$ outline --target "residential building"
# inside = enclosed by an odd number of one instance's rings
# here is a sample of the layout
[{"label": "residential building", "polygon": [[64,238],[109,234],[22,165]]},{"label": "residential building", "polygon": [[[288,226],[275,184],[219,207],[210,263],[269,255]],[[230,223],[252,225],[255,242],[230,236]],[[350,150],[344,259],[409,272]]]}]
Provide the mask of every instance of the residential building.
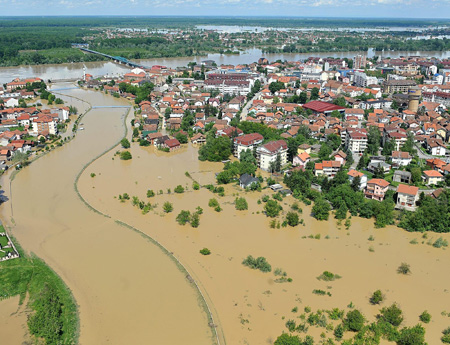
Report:
[{"label": "residential building", "polygon": [[364,69],[366,66],[367,61],[365,55],[363,55],[359,54],[355,56],[353,66],[354,69]]},{"label": "residential building", "polygon": [[394,173],[393,178],[393,182],[405,183],[409,184],[411,181],[411,176],[412,176],[411,172],[407,171],[400,170],[396,170]]},{"label": "residential building", "polygon": [[364,174],[356,170],[352,169],[347,173],[349,180],[350,184],[352,184],[354,179],[357,177],[361,178],[360,179],[359,189],[361,190],[367,187],[367,176]]},{"label": "residential building", "polygon": [[423,171],[423,175],[422,177],[427,185],[435,185],[440,183],[444,181],[444,176],[439,172],[435,170],[425,170],[427,171]]},{"label": "residential building", "polygon": [[436,156],[444,156],[446,153],[446,147],[442,140],[438,139],[431,138],[426,141],[426,144],[427,150],[431,155]]},{"label": "residential building", "polygon": [[392,164],[399,167],[402,166],[406,166],[410,164],[412,160],[412,158],[409,152],[395,151],[393,151],[391,156]]},{"label": "residential building", "polygon": [[353,153],[363,153],[367,147],[367,132],[365,129],[355,128],[349,128],[346,130],[346,134],[345,147]]},{"label": "residential building", "polygon": [[293,166],[305,167],[308,162],[310,161],[310,156],[307,152],[303,152],[303,153],[296,155],[293,159]]},{"label": "residential building", "polygon": [[314,172],[315,172],[315,176],[319,176],[324,175],[330,178],[334,177],[341,168],[341,163],[338,161],[323,161],[320,163],[315,163],[315,167]]},{"label": "residential building", "polygon": [[367,182],[367,186],[364,194],[366,198],[382,201],[384,198],[385,194],[387,191],[390,183],[383,179],[373,178],[375,179],[372,179]]},{"label": "residential building", "polygon": [[409,186],[404,184],[400,184],[397,188],[397,193],[396,208],[401,209],[405,209],[410,211],[414,211],[416,208],[416,203],[419,199],[419,195],[418,194],[419,188],[414,186]]},{"label": "residential building", "polygon": [[246,173],[242,175],[241,176],[239,179],[239,183],[241,188],[249,188],[253,185],[259,183],[259,180],[256,178]]},{"label": "residential building", "polygon": [[261,146],[256,149],[257,155],[257,160],[259,168],[265,171],[272,171],[274,165],[279,155],[281,166],[284,166],[287,162],[287,148],[288,150],[287,143],[283,140],[276,140],[278,141],[273,141]]},{"label": "residential building", "polygon": [[245,135],[239,136],[234,139],[234,156],[238,158],[240,158],[240,153],[249,149],[252,151],[262,143],[264,139],[262,135],[258,133],[251,133]]},{"label": "residential building", "polygon": [[370,77],[366,75],[366,73],[358,71],[355,71],[355,75],[354,73],[355,78],[355,82],[356,86],[361,87],[366,87],[369,85],[375,84],[376,86],[378,83],[378,79],[375,77]]},{"label": "residential building", "polygon": [[404,79],[406,80],[387,80],[384,84],[384,93],[386,93],[390,94],[395,92],[404,93],[408,92],[409,88],[413,86],[416,86],[416,82],[414,80],[410,80]]}]

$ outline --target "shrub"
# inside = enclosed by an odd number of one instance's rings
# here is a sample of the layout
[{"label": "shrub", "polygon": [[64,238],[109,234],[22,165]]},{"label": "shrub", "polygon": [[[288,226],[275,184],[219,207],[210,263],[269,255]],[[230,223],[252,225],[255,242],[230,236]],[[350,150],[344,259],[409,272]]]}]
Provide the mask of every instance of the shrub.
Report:
[{"label": "shrub", "polygon": [[236,210],[247,210],[248,208],[248,204],[245,198],[241,197],[235,199],[235,206]]},{"label": "shrub", "polygon": [[272,195],[273,199],[280,201],[280,202],[283,201],[283,197],[282,197],[281,193],[278,192],[278,193]]},{"label": "shrub", "polygon": [[290,335],[286,333],[284,333],[278,337],[274,343],[274,345],[300,345],[305,344],[301,342],[298,336]]},{"label": "shrub", "polygon": [[211,207],[213,207],[214,208],[218,206],[219,206],[219,204],[217,200],[218,199],[213,198],[211,199],[210,199],[208,204],[210,208]]},{"label": "shrub", "polygon": [[339,340],[342,339],[345,330],[342,324],[340,324],[335,328],[334,332],[334,336]]},{"label": "shrub", "polygon": [[345,321],[344,319],[344,324],[348,330],[355,332],[359,332],[362,328],[364,325],[365,319],[361,312],[358,310],[353,310],[348,312]]},{"label": "shrub", "polygon": [[174,188],[174,192],[177,193],[184,193],[185,190],[184,189],[181,185],[178,185]]},{"label": "shrub", "polygon": [[411,273],[410,266],[409,264],[405,263],[400,263],[402,264],[398,267],[397,272],[400,274],[407,275]]},{"label": "shrub", "polygon": [[403,321],[402,310],[395,303],[390,306],[391,307],[386,307],[381,309],[381,315],[378,317],[396,327],[398,327],[402,322]]},{"label": "shrub", "polygon": [[93,178],[97,175],[95,173],[91,173],[90,176],[92,178]]},{"label": "shrub", "polygon": [[121,146],[126,149],[130,148],[130,143],[128,139],[127,138],[123,138],[121,141]]},{"label": "shrub", "polygon": [[190,220],[190,223],[193,228],[197,228],[199,225],[199,214],[197,213],[193,213]]},{"label": "shrub", "polygon": [[371,304],[376,305],[376,304],[380,304],[382,302],[384,298],[381,291],[380,290],[376,290],[372,295],[369,300]]},{"label": "shrub", "polygon": [[199,205],[196,209],[196,213],[199,215],[201,215],[203,212],[203,210]]},{"label": "shrub", "polygon": [[173,211],[173,207],[172,203],[171,203],[167,201],[163,205],[163,209],[165,213],[169,213]]},{"label": "shrub", "polygon": [[425,323],[429,323],[431,320],[431,315],[426,311],[424,311],[419,317],[420,321],[424,322]]},{"label": "shrub", "polygon": [[299,224],[299,217],[297,212],[288,212],[286,216],[286,218],[287,224],[293,227]]},{"label": "shrub", "polygon": [[147,192],[147,196],[148,198],[156,196],[155,195],[155,194],[153,190],[148,190]]},{"label": "shrub", "polygon": [[221,212],[222,210],[223,209],[219,206],[221,205],[218,205],[213,209],[217,212]]},{"label": "shrub", "polygon": [[264,195],[261,199],[264,203],[265,202],[269,201],[269,196],[268,195]]},{"label": "shrub", "polygon": [[180,225],[184,225],[188,222],[190,221],[191,215],[189,211],[183,210],[177,215],[176,220]]},{"label": "shrub", "polygon": [[207,256],[205,255],[210,255],[211,253],[211,252],[208,248],[204,248],[199,251],[201,254]]},{"label": "shrub", "polygon": [[267,216],[273,218],[279,215],[279,214],[282,209],[281,205],[280,205],[274,200],[268,200],[264,206],[264,209]]},{"label": "shrub", "polygon": [[425,340],[424,338],[425,334],[425,330],[422,326],[418,325],[415,326],[411,328],[403,328],[400,332],[396,341],[398,345],[423,345],[425,344]]},{"label": "shrub", "polygon": [[448,246],[448,242],[447,240],[442,238],[443,237],[439,237],[433,244],[433,247],[437,248],[446,247]]},{"label": "shrub", "polygon": [[344,310],[340,310],[339,308],[334,308],[330,311],[327,311],[328,314],[330,319],[334,320],[338,320],[343,318],[344,314]]},{"label": "shrub", "polygon": [[253,258],[250,254],[246,259],[243,260],[242,264],[249,267],[253,269],[258,269],[263,272],[270,272],[271,270],[271,266],[266,260],[264,257]]},{"label": "shrub", "polygon": [[295,201],[291,206],[292,209],[300,213],[302,213],[302,210],[297,201]]},{"label": "shrub", "polygon": [[285,325],[286,325],[286,326],[289,331],[289,332],[293,332],[295,331],[297,326],[296,325],[295,321],[293,320],[288,320]]},{"label": "shrub", "polygon": [[130,152],[128,151],[122,151],[120,154],[120,159],[123,160],[128,160],[132,159],[132,156]]},{"label": "shrub", "polygon": [[450,344],[450,327],[449,327],[443,331],[442,332],[443,336],[441,337],[441,341],[446,344]]},{"label": "shrub", "polygon": [[198,183],[194,181],[192,185],[192,188],[195,190],[199,190],[200,188],[200,187],[199,183]]},{"label": "shrub", "polygon": [[329,281],[333,281],[342,277],[340,276],[332,273],[328,271],[324,271],[321,275],[317,277],[318,280]]}]

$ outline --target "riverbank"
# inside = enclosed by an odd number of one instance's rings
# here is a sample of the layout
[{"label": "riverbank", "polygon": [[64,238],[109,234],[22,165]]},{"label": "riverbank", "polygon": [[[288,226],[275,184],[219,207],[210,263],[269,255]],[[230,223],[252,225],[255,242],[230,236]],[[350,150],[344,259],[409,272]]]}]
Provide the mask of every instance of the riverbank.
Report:
[{"label": "riverbank", "polygon": [[[6,185],[5,194],[11,200],[1,207],[1,211],[12,232],[27,251],[34,252],[45,260],[68,285],[79,305],[80,321],[80,344],[95,344],[107,342],[113,344],[122,344],[128,342],[142,343],[150,341],[160,344],[171,344],[183,341],[199,344],[212,344],[212,335],[207,315],[201,308],[196,292],[184,275],[179,272],[169,257],[137,233],[126,230],[114,221],[92,212],[81,203],[73,187],[77,175],[84,165],[117,142],[123,135],[124,109],[110,108],[91,109],[83,121],[85,130],[78,133],[75,138],[58,150],[54,150],[21,171],[15,178],[10,188]],[[125,101],[90,90],[74,89],[60,92],[66,97],[73,96],[86,100],[93,105],[130,105]],[[35,202],[29,195],[39,195],[39,203]],[[172,332],[175,324],[178,332]],[[99,137],[100,132],[109,134]]]},{"label": "riverbank", "polygon": [[[349,231],[335,221],[320,222],[310,217],[311,207],[302,205],[304,225],[275,229],[269,227],[270,219],[262,214],[263,206],[257,202],[264,195],[271,195],[269,191],[246,193],[237,186],[225,186],[225,197],[220,197],[203,188],[198,191],[192,189],[192,180],[185,175],[186,171],[202,185],[214,183],[214,175],[222,169],[222,163],[199,162],[197,158],[197,149],[188,145],[174,153],[166,153],[150,148],[141,147],[134,143],[131,148],[133,160],[125,162],[113,158],[113,154],[107,154],[92,164],[79,179],[80,193],[93,207],[138,229],[168,248],[192,272],[208,294],[216,309],[228,343],[240,344],[273,342],[285,328],[286,321],[291,318],[297,319],[306,306],[313,310],[338,308],[346,311],[355,308],[361,310],[368,320],[373,321],[380,308],[369,303],[369,297],[378,288],[387,296],[382,306],[398,302],[406,316],[402,326],[412,326],[419,323],[418,316],[426,309],[432,314],[432,322],[426,326],[428,343],[438,343],[441,331],[447,327],[449,306],[442,304],[448,297],[448,286],[450,279],[444,274],[447,250],[435,248],[425,243],[440,236],[450,239],[449,234],[428,234],[428,239],[422,239],[421,234],[409,233],[391,226],[384,229],[374,229],[373,220],[352,217]],[[280,267],[293,282],[280,283],[274,274],[251,270],[240,263],[249,255],[265,257],[272,266],[272,271]],[[198,229],[179,225],[174,218],[182,210],[194,211],[197,206],[203,208]],[[121,203],[117,196],[123,192],[158,206],[146,216],[129,202]],[[334,282],[317,281],[317,277],[325,270],[339,274],[342,278]],[[235,211],[234,202],[236,195],[247,198],[249,211]],[[332,331],[319,327],[310,327],[308,333],[318,339],[321,332],[332,338]],[[398,275],[397,268],[403,261],[411,265],[412,275]],[[218,213],[207,205],[210,198],[217,198],[223,211]],[[179,184],[188,189],[184,194],[168,194],[168,189],[173,190]],[[286,213],[295,199],[287,196],[282,203]],[[165,202],[173,203],[174,211],[167,214],[161,210]],[[147,189],[164,192],[152,198],[145,197]],[[206,246],[212,254],[204,257],[198,251]],[[329,292],[330,296],[313,294],[313,289]],[[93,179],[89,173],[97,174]]]}]

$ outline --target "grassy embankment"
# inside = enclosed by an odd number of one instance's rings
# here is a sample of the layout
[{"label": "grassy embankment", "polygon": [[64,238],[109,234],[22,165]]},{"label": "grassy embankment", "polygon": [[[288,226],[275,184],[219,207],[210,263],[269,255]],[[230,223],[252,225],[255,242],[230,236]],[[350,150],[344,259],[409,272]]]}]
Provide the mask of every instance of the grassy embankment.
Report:
[{"label": "grassy embankment", "polygon": [[[34,312],[29,316],[28,323],[28,327],[31,334],[46,341],[46,344],[73,344],[77,343],[79,331],[79,323],[77,307],[76,303],[69,289],[60,278],[45,262],[33,255],[27,256],[13,238],[17,249],[19,251],[20,257],[16,259],[0,262],[0,299],[8,298],[19,295],[21,305],[24,301],[27,294],[29,295],[28,306]],[[3,226],[1,226],[0,231],[3,231]]]}]

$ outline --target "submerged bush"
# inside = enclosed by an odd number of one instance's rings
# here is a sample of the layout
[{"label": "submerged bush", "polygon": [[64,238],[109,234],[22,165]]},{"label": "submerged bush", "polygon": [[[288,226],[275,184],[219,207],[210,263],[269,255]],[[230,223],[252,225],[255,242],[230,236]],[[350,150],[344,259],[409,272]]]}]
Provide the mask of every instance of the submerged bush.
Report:
[{"label": "submerged bush", "polygon": [[271,270],[271,266],[266,260],[264,257],[253,258],[250,254],[246,259],[243,260],[242,264],[249,267],[253,269],[258,269],[263,272],[270,272]]}]

